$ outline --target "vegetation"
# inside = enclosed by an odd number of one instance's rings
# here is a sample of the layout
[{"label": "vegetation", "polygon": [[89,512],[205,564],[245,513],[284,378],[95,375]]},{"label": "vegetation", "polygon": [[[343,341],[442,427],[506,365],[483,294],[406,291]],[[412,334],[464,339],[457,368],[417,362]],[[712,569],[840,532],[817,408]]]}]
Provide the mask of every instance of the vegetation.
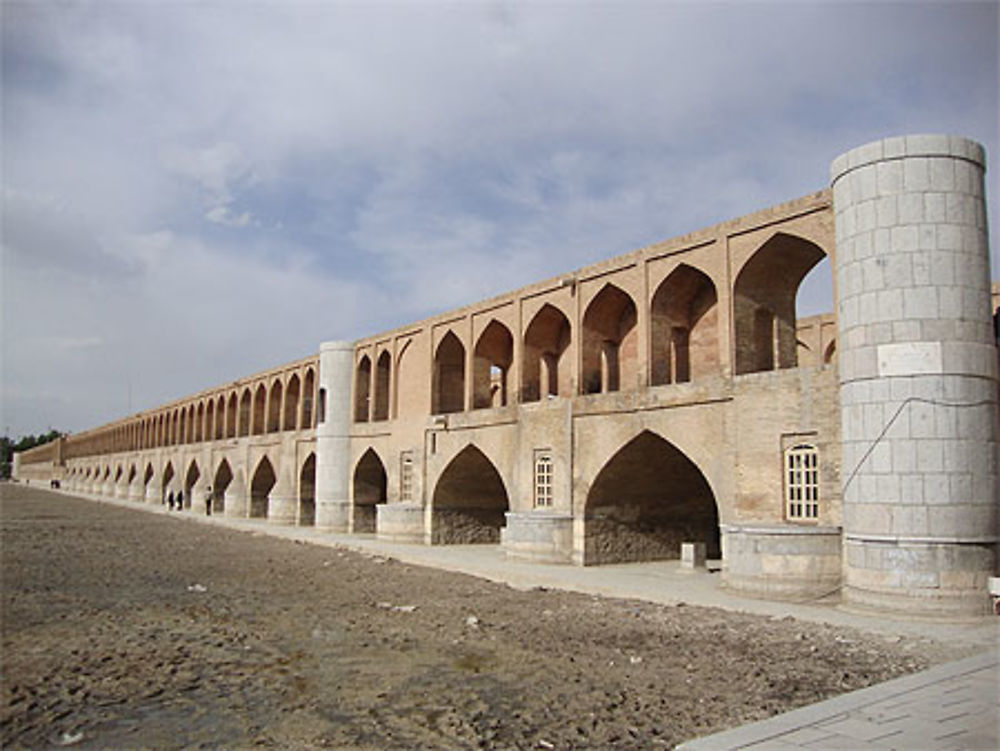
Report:
[{"label": "vegetation", "polygon": [[62,434],[56,430],[51,430],[46,433],[39,434],[35,436],[30,434],[22,437],[16,442],[7,436],[0,437],[0,479],[10,479],[13,457],[13,453],[23,451],[53,441]]}]

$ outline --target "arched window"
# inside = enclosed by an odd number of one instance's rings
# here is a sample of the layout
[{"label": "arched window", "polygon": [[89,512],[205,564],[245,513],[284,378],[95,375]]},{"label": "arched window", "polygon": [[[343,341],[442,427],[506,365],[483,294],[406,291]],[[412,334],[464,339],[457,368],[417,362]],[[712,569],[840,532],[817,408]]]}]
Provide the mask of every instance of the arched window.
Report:
[{"label": "arched window", "polygon": [[626,388],[636,388],[635,369],[638,352],[636,327],[637,319],[636,307],[630,296],[613,284],[606,284],[589,304],[583,319],[582,360],[583,370],[579,391],[584,394],[613,392],[621,390],[623,383]]},{"label": "arched window", "polygon": [[391,369],[391,356],[387,350],[383,350],[378,358],[376,367],[373,415],[373,420],[378,421],[388,420],[389,416]]},{"label": "arched window", "polygon": [[479,338],[474,351],[473,364],[473,409],[505,406],[508,402],[508,379],[509,369],[513,359],[513,338],[507,327],[493,319]]},{"label": "arched window", "polygon": [[522,370],[521,402],[531,402],[550,397],[569,394],[571,378],[568,351],[571,340],[571,326],[565,315],[547,302],[533,318],[525,331]]}]

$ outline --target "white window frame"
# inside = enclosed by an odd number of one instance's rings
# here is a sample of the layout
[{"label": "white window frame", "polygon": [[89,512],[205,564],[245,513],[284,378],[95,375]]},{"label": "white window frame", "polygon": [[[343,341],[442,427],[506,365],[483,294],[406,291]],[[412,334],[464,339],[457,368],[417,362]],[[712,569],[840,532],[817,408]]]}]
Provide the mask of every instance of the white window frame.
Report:
[{"label": "white window frame", "polygon": [[554,464],[551,449],[536,449],[534,453],[533,468],[533,504],[535,508],[551,508],[553,503],[553,474]]},{"label": "white window frame", "polygon": [[787,520],[801,522],[816,522],[819,516],[820,486],[819,452],[816,446],[811,444],[797,444],[785,450],[784,457],[785,511]]},{"label": "white window frame", "polygon": [[400,453],[400,501],[405,502],[413,500],[413,451],[404,451]]}]

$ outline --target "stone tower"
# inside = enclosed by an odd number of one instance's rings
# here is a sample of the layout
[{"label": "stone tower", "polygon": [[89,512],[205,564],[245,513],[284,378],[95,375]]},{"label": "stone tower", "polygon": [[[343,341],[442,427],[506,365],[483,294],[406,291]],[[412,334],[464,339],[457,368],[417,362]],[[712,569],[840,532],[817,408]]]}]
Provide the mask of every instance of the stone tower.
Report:
[{"label": "stone tower", "polygon": [[844,603],[853,606],[955,616],[985,613],[989,606],[986,579],[995,572],[998,525],[997,437],[998,357],[991,324],[989,259],[984,191],[985,156],[982,146],[963,137],[923,135],[885,139],[852,150],[834,160],[831,171],[836,229],[836,278],[839,327],[844,553]]},{"label": "stone tower", "polygon": [[316,482],[315,491],[316,513],[315,527],[335,532],[349,532],[351,510],[350,497],[350,398],[353,367],[353,343],[344,341],[321,343],[319,363],[319,385],[316,427]]}]

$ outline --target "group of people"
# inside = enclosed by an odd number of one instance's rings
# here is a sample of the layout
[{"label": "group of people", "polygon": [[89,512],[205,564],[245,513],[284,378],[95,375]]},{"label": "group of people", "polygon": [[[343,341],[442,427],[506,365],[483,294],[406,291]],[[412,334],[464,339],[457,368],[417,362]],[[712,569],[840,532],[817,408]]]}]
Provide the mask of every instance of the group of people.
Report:
[{"label": "group of people", "polygon": [[[166,498],[166,503],[171,511],[176,510],[181,512],[184,508],[184,494],[182,490],[177,492],[176,497],[173,491],[169,492]],[[208,487],[205,504],[206,515],[211,515],[213,499],[212,494],[211,487]]]}]

